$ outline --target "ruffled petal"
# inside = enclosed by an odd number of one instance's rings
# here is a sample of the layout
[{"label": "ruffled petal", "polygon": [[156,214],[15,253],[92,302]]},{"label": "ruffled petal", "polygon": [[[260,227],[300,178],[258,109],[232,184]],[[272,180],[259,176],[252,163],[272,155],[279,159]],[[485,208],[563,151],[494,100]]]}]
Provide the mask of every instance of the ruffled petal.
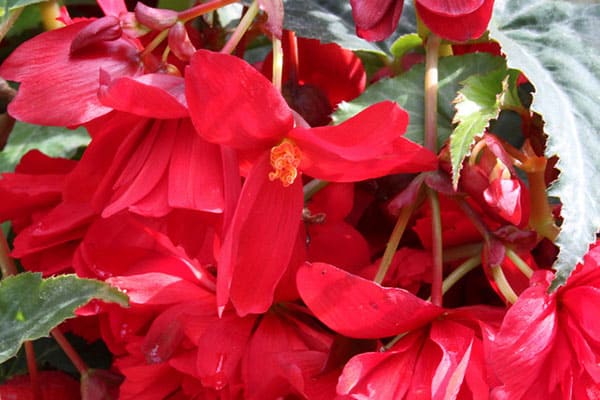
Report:
[{"label": "ruffled petal", "polygon": [[353,18],[355,22],[357,35],[369,41],[380,41],[388,38],[395,30],[402,12],[404,0],[351,0]]}]

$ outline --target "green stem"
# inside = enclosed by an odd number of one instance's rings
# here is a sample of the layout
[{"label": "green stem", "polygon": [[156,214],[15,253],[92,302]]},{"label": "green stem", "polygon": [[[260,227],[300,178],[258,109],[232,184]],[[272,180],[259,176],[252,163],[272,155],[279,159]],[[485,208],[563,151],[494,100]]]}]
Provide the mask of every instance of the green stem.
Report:
[{"label": "green stem", "polygon": [[63,350],[67,356],[71,361],[81,376],[85,375],[88,371],[88,367],[60,330],[58,328],[54,328],[51,332],[52,335],[56,341]]},{"label": "green stem", "polygon": [[193,19],[200,16],[216,10],[227,5],[237,2],[239,0],[214,0],[206,3],[200,4],[196,6],[186,10],[181,11],[178,15],[178,19],[184,23]]},{"label": "green stem", "polygon": [[427,40],[425,51],[426,51],[424,87],[425,93],[425,118],[424,122],[425,136],[425,146],[433,152],[437,152],[437,114],[438,92],[438,69],[439,49],[441,42],[441,38],[434,34],[430,34]]},{"label": "green stem", "polygon": [[432,303],[438,306],[442,306],[443,290],[442,292],[443,278],[443,250],[442,235],[441,214],[438,193],[429,188],[427,190],[429,202],[432,214],[432,246],[433,266],[432,275],[431,298]]},{"label": "green stem", "polygon": [[448,290],[468,273],[481,264],[481,255],[479,254],[474,256],[473,256],[465,261],[450,273],[443,282],[442,287],[442,291],[444,295]]},{"label": "green stem", "polygon": [[373,281],[381,285],[391,264],[401,239],[414,209],[414,205],[411,204],[401,209],[400,214],[388,241],[380,264],[376,275]]},{"label": "green stem", "polygon": [[147,45],[141,53],[140,55],[142,58],[147,55],[151,53],[154,50],[167,38],[169,30],[163,30]]},{"label": "green stem", "polygon": [[491,269],[493,278],[498,288],[508,303],[513,304],[515,303],[518,297],[510,285],[505,276],[501,267],[499,266],[492,266]]},{"label": "green stem", "polygon": [[259,11],[258,1],[254,0],[252,4],[242,18],[239,23],[235,30],[223,48],[222,47],[221,53],[229,54],[233,52],[233,51],[253,22]]},{"label": "green stem", "polygon": [[517,267],[526,277],[530,279],[534,272],[528,264],[515,252],[511,249],[505,246],[505,254]]},{"label": "green stem", "polygon": [[444,248],[443,255],[443,259],[444,263],[446,263],[463,259],[476,255],[480,255],[483,247],[483,243],[474,243],[470,244]]},{"label": "green stem", "polygon": [[308,202],[313,196],[321,190],[325,188],[329,183],[328,181],[325,181],[317,179],[313,179],[305,185],[304,185],[303,189],[304,195],[304,202]]},{"label": "green stem", "polygon": [[20,16],[24,8],[25,7],[20,7],[11,11],[10,11],[7,17],[1,25],[0,23],[0,42],[1,42]]}]

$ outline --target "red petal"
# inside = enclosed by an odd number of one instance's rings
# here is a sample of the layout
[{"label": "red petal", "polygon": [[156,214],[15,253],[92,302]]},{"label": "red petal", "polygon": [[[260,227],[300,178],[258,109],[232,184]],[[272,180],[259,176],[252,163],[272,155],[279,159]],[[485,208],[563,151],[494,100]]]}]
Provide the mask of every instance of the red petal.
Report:
[{"label": "red petal", "polygon": [[198,50],[192,58],[189,66],[186,70],[186,95],[192,120],[199,134],[209,142],[223,144],[242,149],[265,149],[277,143],[293,127],[293,116],[284,99],[269,81],[244,60],[233,56],[202,50]]},{"label": "red petal", "polygon": [[347,336],[357,338],[379,338],[393,336],[414,329],[427,323],[439,315],[443,313],[443,309],[421,299],[406,290],[397,288],[386,288],[325,263],[307,263],[299,269],[297,277],[298,289],[303,300],[315,315],[319,319],[333,330]]},{"label": "red petal", "polygon": [[122,77],[111,81],[110,75],[104,71],[101,71],[101,83],[98,94],[100,101],[105,105],[114,109],[149,118],[164,119],[183,118],[189,116],[184,95],[184,78],[163,74],[148,74],[137,77]]},{"label": "red petal", "polygon": [[380,41],[389,37],[395,30],[402,12],[404,0],[351,0],[352,12],[356,27],[357,35],[369,41]]},{"label": "red petal", "polygon": [[[77,34],[91,22],[81,22],[62,28],[43,33],[24,43],[5,60],[0,69],[0,75],[5,79],[21,82],[17,96],[9,105],[9,111],[12,116],[20,120],[39,125],[71,126],[83,123],[108,113],[111,109],[101,104],[97,97],[99,70],[104,69],[114,78],[126,75],[133,76],[138,72],[139,64],[136,48],[123,39],[105,42],[82,54],[73,56],[69,54],[70,43]],[[52,108],[48,108],[48,98],[52,99]]]},{"label": "red petal", "polygon": [[421,146],[402,137],[408,123],[408,114],[393,102],[385,101],[370,107],[340,125],[314,128],[294,128],[288,136],[295,141],[302,153],[300,168],[309,175],[321,179],[338,182],[358,181],[396,173],[418,172],[435,169],[438,163],[435,154]]},{"label": "red petal", "polygon": [[495,374],[504,384],[503,390],[510,394],[511,398],[520,398],[539,377],[545,373],[543,369],[544,362],[551,350],[557,327],[556,316],[556,304],[555,299],[547,294],[547,284],[537,284],[524,291],[506,314],[501,328],[492,341],[489,351],[489,359]]},{"label": "red petal", "polygon": [[223,307],[230,296],[239,315],[265,312],[271,305],[275,288],[285,271],[292,254],[303,202],[301,179],[297,179],[295,183],[286,188],[278,181],[270,181],[268,175],[271,169],[268,154],[264,154],[250,172],[244,184],[230,228],[225,238],[219,259],[217,289],[218,306]]},{"label": "red petal", "polygon": [[442,351],[442,356],[435,373],[432,383],[432,399],[455,399],[463,382],[468,364],[470,363],[471,351],[474,339],[474,331],[462,325],[452,321],[446,320],[433,322],[430,332],[430,339],[438,345]]},{"label": "red petal", "polygon": [[[129,301],[133,304],[170,304],[187,301],[191,299],[211,298],[213,295],[195,284],[179,277],[164,273],[154,272],[149,273],[107,278],[106,282],[126,292],[129,297]],[[163,267],[167,267],[168,264],[163,263]]]},{"label": "red petal", "polygon": [[446,0],[442,1],[434,0],[417,0],[415,6],[418,14],[428,28],[434,33],[445,39],[453,41],[460,42],[479,38],[486,30],[491,17],[494,1],[492,0],[478,0],[454,1]]},{"label": "red petal", "polygon": [[411,382],[416,361],[422,342],[420,332],[407,335],[400,341],[404,351],[394,351],[366,353],[360,354],[352,358],[346,365],[339,379],[336,392],[341,395],[349,395],[353,398],[376,399],[403,399],[407,392]]},{"label": "red petal", "polygon": [[213,212],[222,212],[225,206],[224,202],[223,171],[220,146],[208,143],[197,135],[189,119],[181,120],[177,130],[178,136],[174,146],[169,168],[168,187],[168,202],[171,207]]}]

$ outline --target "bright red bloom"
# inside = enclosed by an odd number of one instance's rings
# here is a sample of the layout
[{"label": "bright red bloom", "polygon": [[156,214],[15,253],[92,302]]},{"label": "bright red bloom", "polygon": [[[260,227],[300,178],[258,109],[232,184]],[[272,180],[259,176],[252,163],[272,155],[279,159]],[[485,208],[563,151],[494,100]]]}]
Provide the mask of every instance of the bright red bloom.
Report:
[{"label": "bright red bloom", "polygon": [[417,13],[427,27],[434,33],[443,38],[451,41],[460,42],[479,38],[486,30],[492,14],[494,0],[466,0],[461,1],[441,0],[416,0],[415,5]]},{"label": "bright red bloom", "polygon": [[531,282],[531,286],[522,293],[517,301],[508,311],[498,333],[488,332],[489,348],[489,364],[501,384],[492,391],[493,399],[585,399],[596,398],[600,392],[600,325],[596,317],[600,311],[600,242],[596,242],[584,260],[584,264],[569,278],[566,285],[549,294],[547,290],[553,275],[548,271],[537,271]]},{"label": "bright red bloom", "polygon": [[230,297],[240,315],[263,312],[271,305],[273,292],[289,263],[300,220],[303,201],[301,183],[298,178],[300,170],[316,178],[339,182],[356,181],[401,171],[417,171],[436,168],[437,160],[433,153],[401,136],[408,122],[408,115],[393,103],[385,102],[374,105],[341,125],[315,128],[294,127],[294,114],[285,101],[268,80],[243,60],[232,56],[200,50],[194,55],[186,72],[186,94],[193,123],[201,136],[207,141],[237,148],[244,158],[254,161],[241,192],[237,208],[219,256],[217,293],[219,306],[223,307]]},{"label": "bright red bloom", "polygon": [[[134,76],[144,72],[137,53],[141,48],[135,39],[124,34],[120,25],[119,15],[109,15],[97,20],[79,21],[63,28],[43,33],[24,43],[7,58],[0,68],[0,75],[5,79],[21,82],[17,95],[8,108],[10,114],[16,119],[39,125],[72,126],[82,124],[109,112],[111,109],[101,104],[97,96],[100,70],[108,71],[112,77]],[[125,11],[124,1],[100,2],[108,13],[120,14]],[[48,109],[48,101],[52,102],[52,108]]]},{"label": "bright red bloom", "polygon": [[480,322],[496,325],[504,310],[485,307],[477,307],[454,310],[446,310],[420,299],[403,289],[384,287],[325,264],[315,263],[311,265],[307,263],[298,271],[298,287],[303,300],[318,319],[337,332],[356,338],[383,338],[402,334],[406,334],[386,352],[369,352],[356,355],[346,365],[338,381],[337,392],[342,398],[397,399],[411,398],[417,394],[427,399],[454,399],[459,398],[470,399],[486,398],[489,390],[487,381]]}]

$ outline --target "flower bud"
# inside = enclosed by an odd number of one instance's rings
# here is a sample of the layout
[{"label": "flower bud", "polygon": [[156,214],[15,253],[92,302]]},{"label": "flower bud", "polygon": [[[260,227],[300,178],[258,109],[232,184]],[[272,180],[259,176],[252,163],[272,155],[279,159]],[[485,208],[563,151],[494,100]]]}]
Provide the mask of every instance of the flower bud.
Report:
[{"label": "flower bud", "polygon": [[156,31],[161,31],[172,26],[177,22],[178,14],[176,11],[165,9],[160,9],[149,7],[138,1],[134,11],[138,22]]}]

